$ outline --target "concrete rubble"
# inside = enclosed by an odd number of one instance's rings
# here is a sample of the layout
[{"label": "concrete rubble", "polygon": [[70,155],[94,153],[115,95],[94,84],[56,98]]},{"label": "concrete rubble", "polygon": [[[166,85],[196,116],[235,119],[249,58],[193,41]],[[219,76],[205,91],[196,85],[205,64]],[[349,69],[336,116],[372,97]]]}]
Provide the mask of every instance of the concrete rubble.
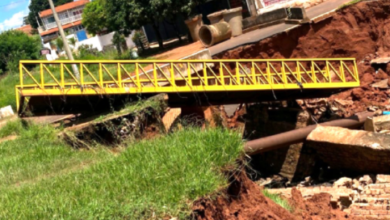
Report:
[{"label": "concrete rubble", "polygon": [[5,106],[7,107],[0,108],[0,119],[2,119],[13,116],[14,114],[14,113],[11,106]]},{"label": "concrete rubble", "polygon": [[[306,187],[304,182],[301,186],[296,187],[302,194],[305,199],[309,199],[315,195],[321,193],[327,193],[331,195],[332,207],[338,207],[353,217],[361,217],[365,219],[369,218],[378,219],[390,219],[390,175],[378,174],[380,175],[366,175],[355,178],[342,177],[333,183],[325,183],[321,185]],[[291,198],[291,192],[292,188],[284,188],[280,189],[268,189],[269,193],[277,194],[287,198]]]},{"label": "concrete rubble", "polygon": [[389,133],[390,131],[390,115],[385,115],[381,116],[373,117],[367,119],[364,126],[366,131],[376,132],[383,133]]},{"label": "concrete rubble", "polygon": [[326,163],[332,168],[341,169],[362,173],[390,173],[390,135],[360,130],[352,130],[336,127],[327,127],[319,126],[314,130],[313,130],[307,138],[307,145],[315,150],[320,159]]}]

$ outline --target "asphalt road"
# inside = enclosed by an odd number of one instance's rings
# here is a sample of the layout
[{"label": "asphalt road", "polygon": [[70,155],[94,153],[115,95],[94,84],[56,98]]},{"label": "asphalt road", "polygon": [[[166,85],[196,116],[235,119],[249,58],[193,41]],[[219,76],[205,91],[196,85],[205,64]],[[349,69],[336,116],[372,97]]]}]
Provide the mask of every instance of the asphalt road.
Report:
[{"label": "asphalt road", "polygon": [[[286,24],[282,23],[284,24],[279,24],[264,28],[253,31],[247,33],[218,44],[209,48],[211,55],[213,56],[222,52],[227,51],[246,44],[254,43],[277,34],[298,26],[294,24]],[[326,13],[331,11],[346,3],[352,0],[330,0],[308,9],[306,12],[308,17],[312,19]]]}]

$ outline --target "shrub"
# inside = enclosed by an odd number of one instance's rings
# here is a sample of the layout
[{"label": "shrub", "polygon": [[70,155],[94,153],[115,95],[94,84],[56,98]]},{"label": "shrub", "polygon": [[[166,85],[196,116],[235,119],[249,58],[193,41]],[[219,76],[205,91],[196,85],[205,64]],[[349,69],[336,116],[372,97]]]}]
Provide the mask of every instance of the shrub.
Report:
[{"label": "shrub", "polygon": [[20,60],[25,59],[30,59],[34,60],[39,58],[39,52],[41,45],[40,41],[39,36],[29,36],[23,32],[11,30],[12,31],[6,31],[0,34],[0,69],[2,72],[9,71],[18,72],[18,64]]}]

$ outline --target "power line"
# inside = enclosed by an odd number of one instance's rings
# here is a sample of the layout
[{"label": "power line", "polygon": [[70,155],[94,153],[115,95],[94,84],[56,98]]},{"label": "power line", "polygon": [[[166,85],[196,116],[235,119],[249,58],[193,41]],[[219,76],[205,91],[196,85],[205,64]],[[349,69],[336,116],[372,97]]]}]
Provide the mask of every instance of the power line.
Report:
[{"label": "power line", "polygon": [[5,5],[1,5],[0,8],[7,7],[11,5],[17,4],[20,3],[29,1],[27,0],[19,0],[21,1],[12,2]]}]

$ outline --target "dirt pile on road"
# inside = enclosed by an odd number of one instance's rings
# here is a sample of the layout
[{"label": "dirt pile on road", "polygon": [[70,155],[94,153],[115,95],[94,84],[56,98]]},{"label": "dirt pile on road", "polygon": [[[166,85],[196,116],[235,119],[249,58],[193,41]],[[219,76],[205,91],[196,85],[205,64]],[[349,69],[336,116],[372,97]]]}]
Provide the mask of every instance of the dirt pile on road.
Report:
[{"label": "dirt pile on road", "polygon": [[338,112],[340,116],[349,116],[356,112],[362,111],[368,108],[375,108],[386,109],[389,104],[389,91],[387,86],[380,88],[374,88],[370,86],[373,83],[388,79],[390,72],[390,65],[383,64],[372,67],[371,60],[377,58],[390,57],[390,9],[390,2],[386,0],[378,0],[380,1],[362,2],[357,4],[340,10],[332,17],[317,23],[307,24],[289,31],[261,41],[257,43],[245,46],[217,55],[216,58],[227,59],[246,59],[255,58],[259,59],[278,58],[324,58],[353,57],[357,59],[358,66],[361,82],[361,88],[350,90],[333,96],[328,100],[330,104],[336,100],[347,101],[340,109],[333,108]]},{"label": "dirt pile on road", "polygon": [[293,189],[292,194],[293,195],[289,202],[293,208],[292,213],[278,205],[261,193],[261,188],[247,177],[244,172],[235,176],[232,182],[223,195],[218,196],[217,199],[203,198],[195,202],[193,209],[195,219],[200,220],[229,220],[238,219],[257,220],[262,219],[266,220],[273,219],[277,220],[288,219],[295,220],[328,219],[360,219],[358,218],[352,218],[340,210],[331,208],[331,195],[324,193],[318,194],[307,200],[304,200],[299,190]]}]

